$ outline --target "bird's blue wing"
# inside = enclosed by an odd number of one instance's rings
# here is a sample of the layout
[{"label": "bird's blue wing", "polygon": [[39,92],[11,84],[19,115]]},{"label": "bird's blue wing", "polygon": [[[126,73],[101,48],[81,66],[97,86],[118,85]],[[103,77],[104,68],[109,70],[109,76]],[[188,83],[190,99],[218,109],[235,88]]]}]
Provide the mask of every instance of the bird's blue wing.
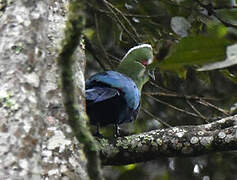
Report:
[{"label": "bird's blue wing", "polygon": [[99,73],[98,73],[90,77],[86,82],[86,89],[90,89],[94,88],[94,86],[98,87],[99,86],[102,84],[105,86],[109,86],[113,89],[118,91],[118,89],[122,91],[119,92],[123,92],[125,97],[126,103],[127,101],[128,106],[134,110],[138,108],[140,100],[140,93],[136,85],[133,81],[133,80],[126,76],[118,72],[112,71],[105,71],[107,72]]},{"label": "bird's blue wing", "polygon": [[95,103],[109,99],[114,97],[120,95],[119,91],[117,89],[105,87],[92,87],[94,88],[87,89],[86,92],[86,100],[93,101],[91,102]]}]

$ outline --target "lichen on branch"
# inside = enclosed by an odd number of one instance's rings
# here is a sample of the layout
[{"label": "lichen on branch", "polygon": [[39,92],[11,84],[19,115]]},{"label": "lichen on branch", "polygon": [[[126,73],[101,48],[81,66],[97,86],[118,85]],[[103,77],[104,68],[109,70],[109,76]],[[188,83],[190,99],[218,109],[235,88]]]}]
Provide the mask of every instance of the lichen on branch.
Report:
[{"label": "lichen on branch", "polygon": [[147,132],[140,134],[130,135],[132,136],[119,137],[119,138],[110,140],[106,139],[97,139],[100,149],[102,164],[107,165],[122,165],[153,160],[161,156],[164,157],[174,157],[197,156],[213,152],[226,151],[237,150],[237,114],[208,124],[193,126],[185,126],[173,127],[165,129],[160,129]]}]

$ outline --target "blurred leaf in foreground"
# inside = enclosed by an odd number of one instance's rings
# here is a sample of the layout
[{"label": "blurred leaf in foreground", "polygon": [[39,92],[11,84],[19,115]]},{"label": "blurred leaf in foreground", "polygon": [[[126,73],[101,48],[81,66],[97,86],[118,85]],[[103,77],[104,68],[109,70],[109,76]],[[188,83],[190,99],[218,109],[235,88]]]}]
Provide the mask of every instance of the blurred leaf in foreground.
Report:
[{"label": "blurred leaf in foreground", "polygon": [[237,44],[233,44],[235,45],[228,46],[227,48],[226,55],[227,53],[227,58],[223,61],[213,63],[205,65],[198,69],[198,71],[207,71],[211,70],[224,68],[232,66],[237,64]]},{"label": "blurred leaf in foreground", "polygon": [[184,67],[182,66],[191,65],[201,65],[213,62],[224,60],[226,57],[226,47],[232,43],[229,40],[225,38],[225,28],[218,26],[216,30],[204,35],[199,35],[186,37],[180,40],[179,43],[170,51],[172,52],[170,56],[166,57],[166,59],[159,63],[157,63],[157,65],[160,69],[171,70],[177,71],[179,69]]}]

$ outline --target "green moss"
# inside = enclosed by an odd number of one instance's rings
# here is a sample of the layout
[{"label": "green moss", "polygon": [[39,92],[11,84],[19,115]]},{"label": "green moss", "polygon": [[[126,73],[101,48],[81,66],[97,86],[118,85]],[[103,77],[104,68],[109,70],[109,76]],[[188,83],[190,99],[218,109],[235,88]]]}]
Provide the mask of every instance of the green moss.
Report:
[{"label": "green moss", "polygon": [[116,146],[118,147],[123,145],[122,140],[121,142],[121,138],[118,138],[116,142]]},{"label": "green moss", "polygon": [[10,109],[11,111],[15,111],[19,109],[19,106],[16,101],[13,97],[13,93],[11,92],[5,91],[1,91],[0,94],[0,102],[1,106],[7,109]]},{"label": "green moss", "polygon": [[23,49],[23,43],[22,42],[18,42],[16,45],[12,46],[12,50],[13,50],[15,54],[19,54],[23,51],[24,47]]},{"label": "green moss", "polygon": [[163,143],[162,139],[159,139],[159,137],[156,141],[156,142],[160,147]]}]

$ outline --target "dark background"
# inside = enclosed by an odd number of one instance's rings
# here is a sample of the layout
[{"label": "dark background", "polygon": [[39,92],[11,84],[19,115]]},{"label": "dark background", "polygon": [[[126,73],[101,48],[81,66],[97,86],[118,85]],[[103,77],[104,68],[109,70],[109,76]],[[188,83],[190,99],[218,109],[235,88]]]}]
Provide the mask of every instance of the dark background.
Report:
[{"label": "dark background", "polygon": [[[154,47],[156,80],[150,80],[143,89],[142,100],[142,108],[136,121],[132,123],[121,125],[123,131],[130,134],[142,132],[164,127],[156,118],[161,119],[172,126],[204,124],[235,113],[237,106],[237,76],[236,55],[232,49],[233,59],[233,65],[227,67],[225,62],[209,71],[198,71],[196,70],[206,64],[228,59],[226,54],[228,46],[234,45],[237,37],[237,7],[234,1],[221,0],[209,1],[184,0],[178,1],[162,0],[158,1],[144,0],[129,0],[105,1],[87,1],[85,37],[87,61],[86,77],[98,72],[110,69],[115,69],[121,59],[128,49],[140,43],[149,43]],[[108,179],[164,180],[173,179],[177,180],[192,179],[215,180],[236,180],[237,158],[235,151],[225,153],[215,153],[199,157],[187,158],[164,158],[160,157],[154,161],[124,166],[110,167],[104,167],[104,175]],[[112,127],[105,127],[102,132],[108,137],[112,136]],[[151,97],[151,92],[156,94]],[[204,70],[208,70],[205,65]]]}]

